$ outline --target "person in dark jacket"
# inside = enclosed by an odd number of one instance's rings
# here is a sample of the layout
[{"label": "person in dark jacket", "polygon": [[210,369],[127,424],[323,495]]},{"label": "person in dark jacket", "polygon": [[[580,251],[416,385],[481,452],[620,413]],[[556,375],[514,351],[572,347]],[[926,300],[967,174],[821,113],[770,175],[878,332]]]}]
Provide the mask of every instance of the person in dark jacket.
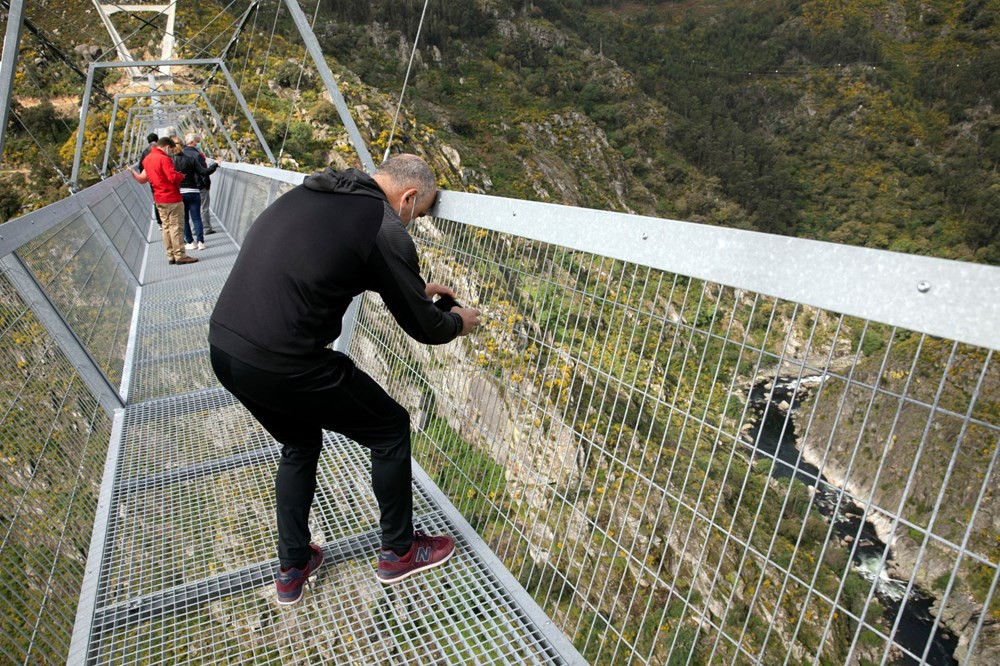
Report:
[{"label": "person in dark jacket", "polygon": [[[184,176],[180,189],[184,205],[184,225],[183,230],[186,250],[206,249],[201,211],[201,189],[202,179],[207,179],[218,167],[218,162],[207,168],[197,146],[201,137],[191,132],[185,135],[185,144],[182,151],[175,159],[175,166]],[[195,229],[192,235],[192,225]]]},{"label": "person in dark jacket", "polygon": [[[147,135],[148,146],[141,152],[137,164],[131,168],[134,174],[141,174],[144,169],[142,163],[159,139],[157,133],[151,133]],[[158,225],[162,227],[162,221],[160,217],[158,209],[154,205],[153,209],[155,218]]]},{"label": "person in dark jacket", "polygon": [[304,581],[323,564],[323,551],[310,541],[308,523],[324,429],[340,432],[371,450],[372,486],[380,508],[381,548],[378,553],[378,579],[386,585],[445,562],[454,550],[454,540],[446,536],[429,536],[413,529],[412,519],[410,431],[409,414],[345,354],[327,348],[341,334],[341,321],[352,299],[368,289],[380,294],[389,311],[407,334],[424,344],[443,344],[472,331],[479,324],[480,310],[453,305],[448,312],[434,305],[432,297],[456,297],[450,288],[421,279],[416,248],[405,226],[431,208],[436,197],[436,182],[430,167],[416,155],[399,155],[387,160],[371,177],[357,170],[316,172],[265,209],[251,227],[209,321],[210,361],[219,380],[283,446],[275,482],[280,569],[275,581],[280,605],[300,600]]},{"label": "person in dark jacket", "polygon": [[[199,184],[201,199],[201,216],[205,235],[210,235],[215,233],[212,223],[212,213],[210,207],[210,197],[211,179],[209,175],[199,177]],[[207,169],[220,163],[215,160],[208,160],[203,152],[200,152],[200,145],[195,145],[199,150],[200,163]]]}]

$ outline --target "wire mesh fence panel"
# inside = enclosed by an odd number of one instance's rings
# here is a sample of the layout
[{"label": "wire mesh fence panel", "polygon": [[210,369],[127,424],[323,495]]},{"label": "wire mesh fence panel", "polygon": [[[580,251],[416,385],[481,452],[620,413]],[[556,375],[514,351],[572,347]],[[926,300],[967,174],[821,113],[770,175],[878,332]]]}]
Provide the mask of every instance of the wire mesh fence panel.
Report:
[{"label": "wire mesh fence panel", "polygon": [[216,172],[222,194],[219,198],[219,217],[225,222],[227,230],[237,243],[241,243],[255,220],[268,204],[273,182],[270,178],[247,172],[224,168]]},{"label": "wire mesh fence panel", "polygon": [[484,309],[484,323],[473,335],[430,349],[403,336],[377,296],[367,295],[351,345],[351,355],[409,409],[417,427],[415,457],[538,602],[593,663],[987,663],[1000,653],[1000,603],[995,593],[1000,552],[996,460],[1000,429],[1000,370],[992,351],[715,283],[450,221],[424,219],[411,225],[427,279],[454,287],[460,300]]},{"label": "wire mesh fence panel", "polygon": [[253,223],[263,210],[276,199],[302,182],[305,174],[266,168],[256,168],[246,165],[238,165],[241,167],[224,166],[216,172],[217,191],[213,195],[213,201],[217,201],[219,217],[225,222],[227,230],[237,243],[241,244]]},{"label": "wire mesh fence panel", "polygon": [[145,232],[139,230],[131,219],[132,212],[123,202],[115,189],[111,189],[99,200],[91,202],[88,207],[96,220],[104,230],[105,234],[131,271],[134,278],[138,280],[141,268],[142,256],[146,243],[144,238]]},{"label": "wire mesh fence panel", "polygon": [[0,578],[0,654],[4,663],[53,664],[66,662],[87,554],[110,431],[110,419],[83,384],[68,361],[3,273],[0,277],[0,399],[0,429],[0,487],[0,560],[4,574]]},{"label": "wire mesh fence panel", "polygon": [[[38,236],[17,250],[17,255],[25,264],[56,309],[113,385],[119,386],[124,364],[124,357],[136,286],[135,276],[117,254],[118,250],[102,231],[88,224],[86,217],[88,212],[69,213],[65,222]],[[98,208],[99,214],[109,220],[124,213],[114,197],[109,195],[101,200],[107,202],[111,212]],[[116,223],[125,226],[126,222],[120,220]]]},{"label": "wire mesh fence panel", "polygon": [[142,186],[130,179],[116,184],[115,191],[121,199],[128,212],[127,219],[139,233],[140,237],[144,238],[148,232],[151,219],[152,200],[151,191],[148,186]]}]

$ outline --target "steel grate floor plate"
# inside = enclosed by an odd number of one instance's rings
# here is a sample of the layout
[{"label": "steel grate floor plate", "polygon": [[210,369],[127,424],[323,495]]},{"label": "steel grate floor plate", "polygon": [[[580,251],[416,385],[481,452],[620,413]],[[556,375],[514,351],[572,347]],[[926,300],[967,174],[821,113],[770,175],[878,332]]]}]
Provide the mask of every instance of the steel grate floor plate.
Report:
[{"label": "steel grate floor plate", "polygon": [[415,525],[428,532],[455,535],[458,552],[447,565],[387,589],[376,581],[374,566],[378,537],[378,510],[370,485],[368,451],[335,433],[326,433],[311,524],[314,539],[328,554],[322,570],[310,583],[304,601],[291,608],[278,607],[274,597],[275,545],[273,479],[280,447],[214,378],[208,362],[208,317],[237,252],[227,236],[216,234],[208,251],[191,253],[204,260],[192,266],[167,266],[158,242],[150,245],[133,346],[128,406],[121,417],[116,471],[107,514],[103,554],[97,571],[86,663],[101,664],[363,664],[433,663],[450,664],[564,663],[528,613],[518,605],[527,595],[509,592],[512,581],[502,582],[476,537],[435,488],[414,482]]}]

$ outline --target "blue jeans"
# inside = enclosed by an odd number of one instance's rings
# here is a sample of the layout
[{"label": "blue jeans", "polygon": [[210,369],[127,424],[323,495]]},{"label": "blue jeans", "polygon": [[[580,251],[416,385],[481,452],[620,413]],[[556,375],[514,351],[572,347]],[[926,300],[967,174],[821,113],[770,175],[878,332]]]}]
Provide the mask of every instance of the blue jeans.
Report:
[{"label": "blue jeans", "polygon": [[[182,193],[182,198],[184,205],[184,241],[189,244],[193,242],[195,237],[198,242],[204,242],[203,224],[201,214],[201,196],[199,192]],[[194,228],[194,235],[193,237],[191,227],[189,224],[189,218]]]}]

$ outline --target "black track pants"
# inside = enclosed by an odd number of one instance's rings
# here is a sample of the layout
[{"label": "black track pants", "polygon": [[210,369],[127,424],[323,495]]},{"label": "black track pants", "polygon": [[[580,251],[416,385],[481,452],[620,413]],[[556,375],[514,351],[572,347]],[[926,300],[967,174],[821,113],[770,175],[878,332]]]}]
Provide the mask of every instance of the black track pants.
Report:
[{"label": "black track pants", "polygon": [[369,376],[355,367],[349,357],[331,351],[327,363],[307,372],[293,375],[270,372],[245,364],[212,345],[211,364],[220,381],[283,447],[275,482],[279,556],[282,568],[301,567],[310,557],[308,517],[315,492],[317,467],[322,444],[322,429],[339,432],[371,450],[372,485],[381,513],[382,547],[405,551],[412,541],[411,455],[409,418],[406,410],[394,400]]}]

